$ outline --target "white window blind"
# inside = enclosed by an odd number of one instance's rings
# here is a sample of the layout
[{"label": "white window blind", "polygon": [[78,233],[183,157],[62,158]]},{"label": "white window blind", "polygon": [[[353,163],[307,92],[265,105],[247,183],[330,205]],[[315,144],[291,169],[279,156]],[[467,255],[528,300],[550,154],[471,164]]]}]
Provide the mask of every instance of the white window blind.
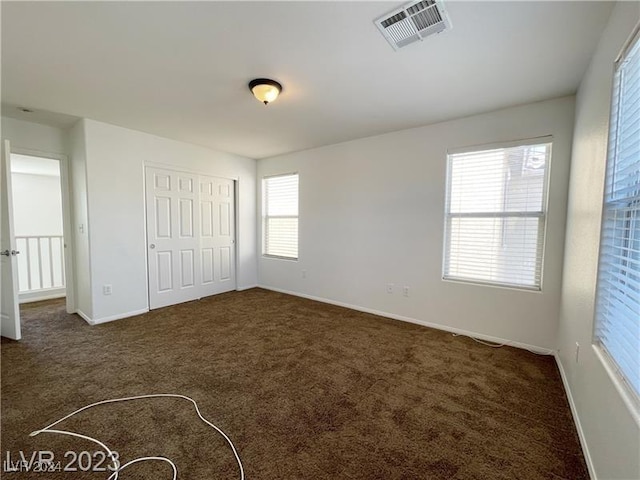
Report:
[{"label": "white window blind", "polygon": [[594,334],[595,340],[613,361],[619,373],[634,393],[637,400],[640,396],[640,41],[637,35],[616,65],[612,103],[608,155],[597,290],[595,329]]},{"label": "white window blind", "polygon": [[263,203],[262,207],[263,217],[263,255],[291,259],[297,259],[298,255],[298,173],[263,178]]},{"label": "white window blind", "polygon": [[445,246],[444,259],[444,278],[539,290],[541,286],[546,210],[546,189],[551,150],[551,143],[532,143],[503,148],[457,153],[448,155]]}]

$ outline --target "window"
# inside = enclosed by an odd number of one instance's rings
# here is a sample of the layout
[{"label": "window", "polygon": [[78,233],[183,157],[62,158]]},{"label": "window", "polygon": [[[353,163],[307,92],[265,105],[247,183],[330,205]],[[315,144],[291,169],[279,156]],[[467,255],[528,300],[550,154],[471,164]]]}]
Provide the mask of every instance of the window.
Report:
[{"label": "window", "polygon": [[636,401],[640,395],[640,40],[638,34],[616,64],[612,102],[605,193],[604,200],[597,289],[594,340],[612,361],[620,375],[635,394]]},{"label": "window", "polygon": [[298,255],[298,174],[289,174],[263,178],[262,190],[263,240],[263,255],[280,258],[297,259]]},{"label": "window", "polygon": [[511,145],[504,148],[496,148],[449,154],[448,159],[444,264],[443,275],[445,279],[537,290],[541,290],[541,284],[545,229],[547,180],[551,151],[550,137]]}]

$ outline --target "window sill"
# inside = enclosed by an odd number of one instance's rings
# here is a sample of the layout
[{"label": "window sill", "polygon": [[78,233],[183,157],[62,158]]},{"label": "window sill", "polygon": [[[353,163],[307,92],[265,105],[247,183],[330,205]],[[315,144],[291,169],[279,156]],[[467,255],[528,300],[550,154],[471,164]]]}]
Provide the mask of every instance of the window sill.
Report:
[{"label": "window sill", "polygon": [[640,427],[640,403],[634,394],[621,378],[616,366],[612,364],[608,354],[604,352],[600,346],[596,344],[592,344],[593,350],[610,378],[615,387],[615,388],[622,398],[623,402],[629,411],[637,426]]},{"label": "window sill", "polygon": [[280,256],[272,255],[262,254],[262,258],[267,259],[283,260],[288,261],[297,262],[298,258]]},{"label": "window sill", "polygon": [[502,284],[497,283],[485,282],[478,280],[473,280],[461,278],[451,277],[442,277],[443,282],[448,282],[460,284],[476,286],[497,288],[502,289],[512,290],[520,292],[542,294],[542,287],[531,287]]}]

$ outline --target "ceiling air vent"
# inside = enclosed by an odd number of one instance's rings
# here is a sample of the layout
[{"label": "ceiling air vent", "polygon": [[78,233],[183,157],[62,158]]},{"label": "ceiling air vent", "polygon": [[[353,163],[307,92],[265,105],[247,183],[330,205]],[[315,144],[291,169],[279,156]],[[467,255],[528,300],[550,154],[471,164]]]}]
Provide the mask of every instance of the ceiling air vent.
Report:
[{"label": "ceiling air vent", "polygon": [[375,20],[375,24],[390,44],[396,50],[431,35],[451,29],[451,23],[441,0],[423,0],[411,2]]}]

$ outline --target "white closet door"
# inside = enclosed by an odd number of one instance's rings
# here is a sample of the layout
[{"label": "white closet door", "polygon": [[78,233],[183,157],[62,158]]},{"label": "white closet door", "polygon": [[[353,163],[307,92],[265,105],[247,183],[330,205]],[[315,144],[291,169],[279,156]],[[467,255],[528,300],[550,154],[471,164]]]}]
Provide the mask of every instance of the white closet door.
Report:
[{"label": "white closet door", "polygon": [[228,179],[200,176],[200,202],[201,224],[200,251],[202,268],[201,272],[203,296],[230,291],[236,289],[235,254],[235,202],[234,181]]},{"label": "white closet door", "polygon": [[199,220],[198,179],[197,175],[174,171],[147,167],[146,172],[147,244],[149,271],[149,302],[152,309],[201,298],[201,287],[199,251],[200,224]]},{"label": "white closet door", "polygon": [[152,167],[146,167],[146,178],[147,241],[150,309],[154,309],[236,289],[235,248],[235,193],[233,180],[204,176]]}]

